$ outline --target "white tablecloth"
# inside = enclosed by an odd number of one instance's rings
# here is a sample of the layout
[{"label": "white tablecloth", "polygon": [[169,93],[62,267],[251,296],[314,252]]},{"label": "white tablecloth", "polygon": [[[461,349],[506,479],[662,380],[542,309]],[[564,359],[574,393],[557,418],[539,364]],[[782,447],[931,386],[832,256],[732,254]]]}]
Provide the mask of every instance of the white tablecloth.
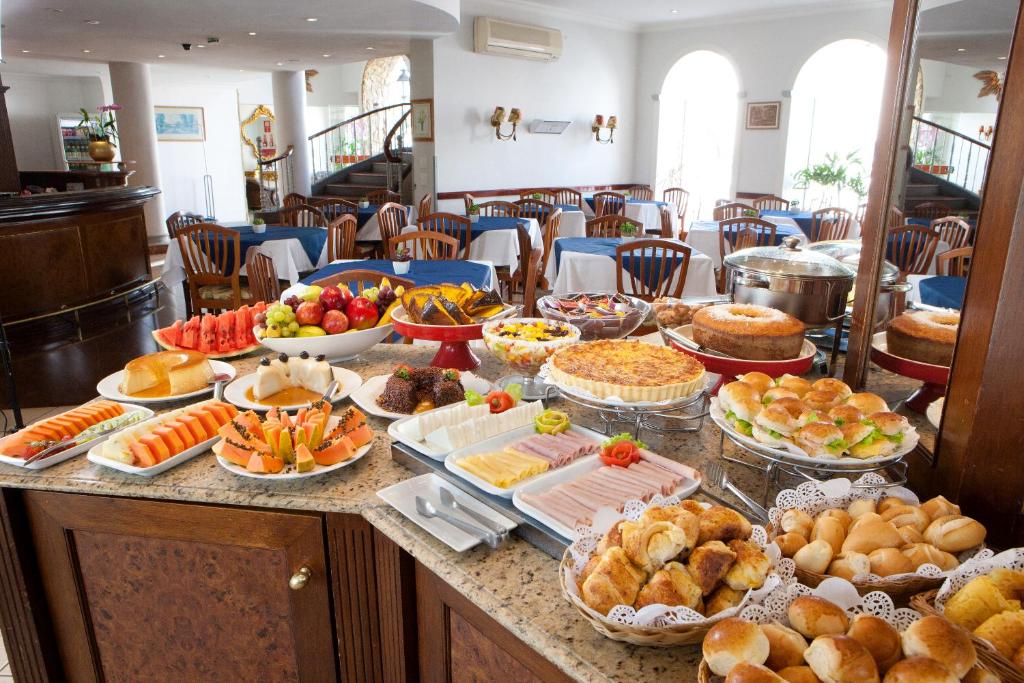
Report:
[{"label": "white tablecloth", "polygon": [[[376,213],[367,220],[363,226],[359,228],[356,238],[357,242],[376,241],[380,241],[381,239],[379,226]],[[408,219],[409,223],[415,223],[417,216],[417,206],[407,205],[408,215]]]},{"label": "white tablecloth", "polygon": [[[661,227],[660,205],[648,202],[635,202],[628,199],[625,208],[625,216],[642,224],[646,233],[660,233]],[[680,231],[680,222],[674,205],[668,207],[672,215],[673,236],[678,236]]]},{"label": "white tablecloth", "polygon": [[[473,261],[479,260],[491,263],[496,267],[508,267],[510,274],[515,272],[519,266],[519,248],[517,231],[512,229],[486,230],[471,241],[471,253]],[[532,249],[544,249],[543,237],[538,221],[534,218],[528,218],[529,224],[527,229],[530,237]],[[402,235],[419,229],[417,225],[410,225],[402,229]]]},{"label": "white tablecloth", "polygon": [[[718,221],[695,221],[690,224],[687,234],[686,243],[694,249],[706,254],[711,258],[716,269],[721,268],[722,262],[720,251]],[[798,240],[801,245],[808,243],[808,238],[791,218],[785,217],[770,217],[766,220],[777,225],[788,225],[794,228]],[[727,253],[731,251],[727,243]]]},{"label": "white tablecloth", "polygon": [[[553,294],[562,295],[574,292],[616,292],[616,261],[605,255],[566,251],[561,253],[561,263],[557,264],[553,254],[549,260],[547,274],[548,281],[553,283]],[[709,256],[693,248],[682,294],[689,296],[711,296],[717,293],[713,262]],[[624,272],[623,279],[624,284],[631,281],[629,274]]]},{"label": "white tablecloth", "polygon": [[[257,247],[259,251],[272,259],[278,277],[294,284],[300,279],[300,273],[310,271],[327,265],[327,245],[325,244],[316,264],[311,263],[300,241],[296,239],[284,239],[282,240],[269,240],[262,243]],[[177,240],[171,240],[168,245],[160,280],[168,287],[173,286],[185,281],[186,275],[180,250]],[[243,262],[240,274],[247,275],[244,265],[245,253],[240,255]]]},{"label": "white tablecloth", "polygon": [[586,224],[587,216],[582,210],[568,211],[564,209],[560,220],[558,237],[586,237]]}]

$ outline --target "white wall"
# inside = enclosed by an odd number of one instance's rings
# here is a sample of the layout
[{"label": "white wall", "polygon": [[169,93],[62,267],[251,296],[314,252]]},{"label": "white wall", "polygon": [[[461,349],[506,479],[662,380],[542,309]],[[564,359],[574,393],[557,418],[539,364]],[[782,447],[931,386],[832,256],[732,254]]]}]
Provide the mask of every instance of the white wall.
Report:
[{"label": "white wall", "polygon": [[[738,120],[734,172],[734,192],[780,193],[782,189],[790,101],[784,93],[791,90],[801,66],[815,51],[831,42],[845,38],[861,38],[885,47],[891,14],[891,6],[864,9],[781,16],[764,13],[739,21],[690,24],[683,28],[647,31],[640,34],[636,93],[636,169],[637,181],[654,183],[658,132],[658,104],[651,96],[659,94],[666,74],[678,59],[697,49],[713,50],[725,56],[736,69],[741,91],[737,95]],[[745,130],[746,102],[783,101],[781,124],[778,130]]]},{"label": "white wall", "polygon": [[999,106],[994,96],[988,96],[981,98],[977,96],[983,84],[972,76],[980,69],[930,60],[920,60],[923,74],[924,96],[923,110],[928,113],[944,112],[992,114],[993,120]]},{"label": "white wall", "polygon": [[313,92],[307,94],[307,105],[312,107],[341,106],[359,106],[362,76],[366,62],[362,61],[318,69],[318,74],[311,79]]}]

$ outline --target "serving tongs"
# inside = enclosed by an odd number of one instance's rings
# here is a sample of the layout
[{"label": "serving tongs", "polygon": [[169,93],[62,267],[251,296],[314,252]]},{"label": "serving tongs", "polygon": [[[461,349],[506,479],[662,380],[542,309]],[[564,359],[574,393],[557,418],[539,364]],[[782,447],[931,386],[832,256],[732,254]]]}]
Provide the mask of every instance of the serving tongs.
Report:
[{"label": "serving tongs", "polygon": [[432,503],[421,496],[415,496],[417,513],[426,518],[438,518],[479,540],[485,543],[493,549],[499,547],[501,540],[498,535],[489,530],[466,521],[445,511],[437,509]]},{"label": "serving tongs", "polygon": [[[741,500],[748,509],[755,520],[764,524],[769,521],[767,510],[740,489],[734,483],[730,481],[723,465],[715,460],[711,460],[704,469],[707,480],[714,486],[723,490],[727,490]],[[702,486],[702,491],[706,490]]]},{"label": "serving tongs", "polygon": [[666,336],[691,350],[698,352],[702,354],[715,356],[728,359],[736,359],[736,357],[727,354],[702,345],[670,328],[662,327],[661,329],[663,336]]}]

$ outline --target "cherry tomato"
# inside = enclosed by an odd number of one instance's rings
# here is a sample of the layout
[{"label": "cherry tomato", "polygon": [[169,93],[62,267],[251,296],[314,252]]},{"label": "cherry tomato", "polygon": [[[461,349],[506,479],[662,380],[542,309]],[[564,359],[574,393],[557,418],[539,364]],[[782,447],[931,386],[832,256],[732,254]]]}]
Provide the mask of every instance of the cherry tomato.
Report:
[{"label": "cherry tomato", "polygon": [[515,406],[515,401],[511,395],[503,391],[493,391],[487,395],[486,400],[490,408],[490,413],[495,414],[504,412]]}]

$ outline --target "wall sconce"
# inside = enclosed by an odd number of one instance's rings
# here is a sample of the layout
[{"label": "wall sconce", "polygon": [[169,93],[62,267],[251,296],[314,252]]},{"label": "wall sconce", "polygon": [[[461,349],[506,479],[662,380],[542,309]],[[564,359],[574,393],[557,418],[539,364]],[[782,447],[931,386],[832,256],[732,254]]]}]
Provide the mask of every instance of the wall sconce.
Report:
[{"label": "wall sconce", "polygon": [[993,135],[994,131],[993,126],[989,125],[989,126],[980,125],[978,132],[980,137],[987,141],[990,141]]},{"label": "wall sconce", "polygon": [[506,120],[504,108],[499,106],[495,109],[490,122],[495,131],[496,137],[500,141],[516,140],[516,133],[518,124],[521,120],[521,111],[517,108],[512,108],[508,113],[507,122],[512,125],[510,133],[502,133],[501,130],[502,123]]},{"label": "wall sconce", "polygon": [[[609,116],[606,124],[603,115],[596,115],[592,124],[592,132],[594,133],[596,141],[601,144],[608,144],[613,143],[613,139],[614,131],[617,126],[617,116]],[[606,128],[609,132],[608,138],[601,139],[601,128]]]}]

